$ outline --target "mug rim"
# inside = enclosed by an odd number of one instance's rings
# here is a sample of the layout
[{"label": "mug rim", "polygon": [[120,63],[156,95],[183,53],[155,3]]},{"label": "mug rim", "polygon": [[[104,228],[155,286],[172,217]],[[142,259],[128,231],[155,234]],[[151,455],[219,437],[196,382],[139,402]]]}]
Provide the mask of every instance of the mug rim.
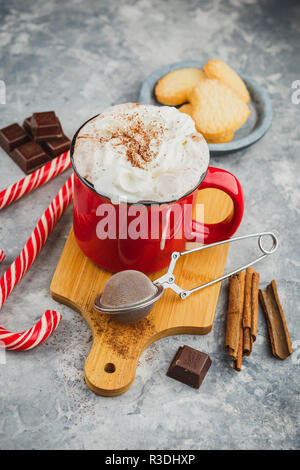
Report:
[{"label": "mug rim", "polygon": [[[102,194],[95,189],[94,185],[85,178],[80,175],[75,165],[73,156],[77,137],[81,129],[90,121],[94,119],[102,113],[99,113],[89,119],[81,125],[74,135],[71,142],[70,149],[70,159],[72,167],[76,175],[80,180],[80,181],[97,195],[104,198],[108,200],[113,204],[114,204],[109,196]],[[186,193],[180,198],[169,201],[160,202],[156,201],[142,200],[135,202],[121,201],[117,204],[121,203],[125,203],[128,205],[143,205],[147,206],[160,205],[175,203],[187,197],[197,190],[205,178],[208,170],[209,164],[207,169],[201,176],[198,184],[191,190]]]}]

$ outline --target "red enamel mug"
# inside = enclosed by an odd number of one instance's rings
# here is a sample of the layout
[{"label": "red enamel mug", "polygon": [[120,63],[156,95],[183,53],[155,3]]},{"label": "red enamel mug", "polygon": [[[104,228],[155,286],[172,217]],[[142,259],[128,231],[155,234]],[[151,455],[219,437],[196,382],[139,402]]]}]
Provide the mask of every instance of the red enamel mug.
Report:
[{"label": "red enamel mug", "polygon": [[[77,243],[85,255],[94,263],[100,267],[111,272],[116,272],[128,269],[140,270],[146,274],[160,270],[169,265],[171,253],[175,251],[184,252],[186,241],[195,241],[208,244],[230,238],[238,228],[242,219],[244,208],[244,199],[241,185],[234,175],[224,170],[213,167],[209,167],[199,183],[190,193],[175,201],[167,201],[163,203],[126,203],[115,204],[106,196],[96,192],[92,184],[78,174],[73,159],[74,144],[80,128],[73,138],[71,146],[71,160],[74,170],[74,233]],[[206,224],[198,222],[192,219],[192,211],[195,207],[197,191],[207,188],[215,188],[225,192],[232,198],[234,208],[232,215],[219,223],[211,224]],[[135,231],[130,230],[131,226],[135,226]],[[139,226],[143,226],[143,230],[138,230]],[[111,230],[105,230],[108,226]]]}]

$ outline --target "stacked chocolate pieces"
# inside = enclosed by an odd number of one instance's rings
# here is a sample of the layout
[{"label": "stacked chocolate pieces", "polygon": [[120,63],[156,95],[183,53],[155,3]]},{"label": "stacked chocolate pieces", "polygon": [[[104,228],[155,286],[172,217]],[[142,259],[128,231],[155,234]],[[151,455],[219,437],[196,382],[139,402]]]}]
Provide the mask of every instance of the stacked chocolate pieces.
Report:
[{"label": "stacked chocolate pieces", "polygon": [[64,134],[59,120],[54,111],[36,113],[24,120],[23,127],[16,123],[10,125],[0,130],[0,145],[27,175],[31,173],[61,154],[70,149],[70,140]]}]

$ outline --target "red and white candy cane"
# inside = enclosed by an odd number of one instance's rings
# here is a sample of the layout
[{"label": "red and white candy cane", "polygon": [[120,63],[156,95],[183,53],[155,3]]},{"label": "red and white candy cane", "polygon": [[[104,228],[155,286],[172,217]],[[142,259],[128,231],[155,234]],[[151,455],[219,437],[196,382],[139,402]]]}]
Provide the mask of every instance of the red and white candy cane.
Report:
[{"label": "red and white candy cane", "polygon": [[6,256],[4,252],[0,249],[0,264],[1,264],[3,260],[4,260]]},{"label": "red and white candy cane", "polygon": [[[72,200],[73,192],[73,174],[67,181],[53,200],[40,219],[23,249],[19,255],[2,277],[0,280],[0,308],[3,306],[4,302],[35,260],[56,223]],[[55,311],[51,310],[47,310],[38,323],[30,329],[21,333],[11,333],[0,326],[0,344],[9,350],[25,351],[34,348],[46,340],[54,331],[58,325],[61,319],[61,315]]]},{"label": "red and white candy cane", "polygon": [[[0,192],[0,211],[6,207],[32,191],[45,184],[63,172],[71,166],[70,157],[69,152],[65,152],[42,167],[31,174],[23,178]],[[0,265],[6,256],[4,252],[0,248]]]},{"label": "red and white candy cane", "polygon": [[46,183],[67,169],[71,166],[69,152],[65,152],[42,167],[31,174],[23,178],[0,192],[0,210],[6,207],[37,188]]}]

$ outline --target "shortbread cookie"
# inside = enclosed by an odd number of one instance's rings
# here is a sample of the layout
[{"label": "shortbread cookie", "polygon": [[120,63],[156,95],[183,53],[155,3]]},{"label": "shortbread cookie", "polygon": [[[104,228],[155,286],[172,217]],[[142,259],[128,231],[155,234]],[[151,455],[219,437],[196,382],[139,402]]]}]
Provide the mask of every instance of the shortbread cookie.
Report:
[{"label": "shortbread cookie", "polygon": [[218,138],[225,133],[234,131],[243,125],[249,116],[250,110],[243,100],[240,99],[235,92],[217,79],[203,79],[198,84],[189,94],[189,100],[193,106],[192,109],[192,115],[197,127],[202,134],[209,139]]},{"label": "shortbread cookie", "polygon": [[192,105],[189,103],[187,103],[183,105],[179,108],[178,109],[179,111],[184,113],[187,114],[192,117]]},{"label": "shortbread cookie", "polygon": [[168,105],[174,106],[182,104],[186,102],[188,93],[196,86],[199,81],[205,77],[204,71],[196,68],[186,68],[184,69],[180,69],[169,73],[157,82],[155,89],[155,95],[158,101],[163,104]]},{"label": "shortbread cookie", "polygon": [[227,64],[220,60],[210,60],[205,64],[204,69],[206,75],[210,78],[214,78],[219,80],[234,90],[241,99],[247,104],[250,100],[250,96],[245,84],[238,74]]},{"label": "shortbread cookie", "polygon": [[[224,143],[229,142],[233,139],[234,135],[234,131],[229,131],[222,134],[219,134],[214,137],[211,138],[206,136],[206,141],[209,143]],[[192,117],[192,113],[193,107],[190,103],[188,103],[183,105],[179,108],[179,111],[187,114]],[[195,122],[195,125],[198,132],[201,132],[198,128],[196,124]]]},{"label": "shortbread cookie", "polygon": [[229,131],[225,133],[213,138],[206,136],[206,137],[204,136],[207,143],[224,143],[231,142],[234,137],[234,131]]}]

